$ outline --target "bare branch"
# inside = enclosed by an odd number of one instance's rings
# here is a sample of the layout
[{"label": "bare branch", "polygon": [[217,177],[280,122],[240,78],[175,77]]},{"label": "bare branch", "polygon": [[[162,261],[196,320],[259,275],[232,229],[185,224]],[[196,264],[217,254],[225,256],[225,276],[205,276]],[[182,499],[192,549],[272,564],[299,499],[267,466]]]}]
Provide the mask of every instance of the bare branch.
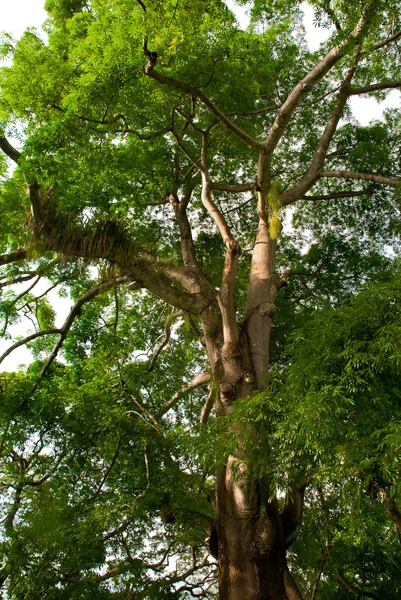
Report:
[{"label": "bare branch", "polygon": [[192,163],[200,170],[202,170],[202,166],[199,160],[191,153],[189,149],[183,141],[182,139],[174,129],[171,129],[171,133],[172,133],[176,141],[178,146]]},{"label": "bare branch", "polygon": [[354,74],[361,56],[360,46],[358,45],[353,58],[353,62],[347,71],[346,75],[340,87],[335,103],[324,131],[320,139],[310,165],[305,175],[300,182],[287,192],[281,195],[281,201],[283,205],[291,204],[304,195],[312,186],[318,177],[318,172],[323,166],[328,150],[330,144],[336,131],[339,122],[350,94],[350,83]]},{"label": "bare branch", "polygon": [[14,526],[14,521],[18,511],[21,505],[22,500],[22,496],[23,486],[19,484],[15,489],[15,493],[13,503],[10,510],[7,515],[4,522],[4,527],[6,532],[9,533],[13,530]]},{"label": "bare branch", "polygon": [[226,116],[252,116],[261,114],[266,112],[278,110],[279,109],[281,105],[277,104],[273,104],[275,105],[270,105],[268,106],[250,110],[244,111],[230,111],[225,113]]},{"label": "bare branch", "polygon": [[335,14],[334,10],[330,7],[330,3],[329,2],[327,3],[321,2],[316,4],[318,6],[324,10],[324,11],[327,15],[332,21],[337,30],[337,31],[341,32],[342,30],[341,26],[336,17]]},{"label": "bare branch", "polygon": [[319,177],[332,178],[349,179],[356,180],[373,181],[371,182],[387,185],[391,187],[396,187],[401,185],[401,179],[395,179],[379,175],[373,174],[353,172],[349,171],[333,170],[334,171],[321,169],[318,175]]},{"label": "bare branch", "polygon": [[207,371],[198,375],[193,379],[189,382],[183,385],[172,397],[169,401],[165,403],[163,407],[159,411],[157,417],[159,419],[167,413],[177,402],[184,394],[210,381],[211,377],[210,373]]},{"label": "bare branch", "polygon": [[131,394],[130,395],[130,396],[132,400],[148,418],[154,428],[157,432],[162,434],[160,425],[157,419],[150,412],[136,397]]},{"label": "bare branch", "polygon": [[232,245],[237,247],[238,245],[232,234],[229,226],[223,214],[221,213],[212,199],[211,192],[211,187],[209,182],[209,178],[207,162],[207,149],[208,145],[207,136],[207,132],[203,132],[202,137],[202,151],[201,155],[202,171],[202,201],[207,211],[214,221],[220,233],[227,248],[231,247]]},{"label": "bare branch", "polygon": [[142,1],[143,0],[136,0],[139,5],[140,5],[142,9],[146,14],[146,7]]},{"label": "bare branch", "polygon": [[235,285],[240,248],[238,242],[232,241],[227,248],[226,253],[220,292],[218,296],[218,300],[222,317],[224,344],[237,344],[239,339],[239,335],[234,298]]},{"label": "bare branch", "polygon": [[317,593],[320,580],[324,570],[325,565],[327,561],[327,551],[319,567],[315,573],[315,578],[311,592],[311,595],[310,600],[315,600],[317,596]]},{"label": "bare branch", "polygon": [[101,492],[103,486],[107,478],[115,465],[116,462],[120,451],[122,436],[118,439],[118,443],[116,449],[109,466],[102,477],[100,482],[93,496],[92,495],[91,501],[97,500],[96,499]]}]

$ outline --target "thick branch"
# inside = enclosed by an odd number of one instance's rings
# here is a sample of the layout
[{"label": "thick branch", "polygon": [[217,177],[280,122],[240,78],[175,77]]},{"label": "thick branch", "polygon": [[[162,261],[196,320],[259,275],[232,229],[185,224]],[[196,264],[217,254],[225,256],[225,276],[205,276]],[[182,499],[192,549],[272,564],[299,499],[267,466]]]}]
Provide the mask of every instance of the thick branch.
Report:
[{"label": "thick branch", "polygon": [[[272,155],[286,128],[291,119],[292,115],[303,99],[324,77],[347,52],[351,45],[355,44],[363,31],[366,24],[364,15],[359,21],[356,27],[348,39],[346,38],[328,52],[323,58],[292,90],[278,112],[276,119],[264,144],[265,150],[268,155]],[[368,6],[369,11],[372,7],[372,2]]]},{"label": "thick branch", "polygon": [[193,155],[189,149],[185,144],[182,139],[182,138],[178,133],[175,128],[175,123],[174,116],[176,111],[179,112],[175,107],[172,112],[171,119],[171,126],[170,130],[176,140],[177,144],[179,147],[187,157],[198,169],[202,171],[203,169],[202,163]]},{"label": "thick branch", "polygon": [[180,240],[182,257],[185,266],[193,269],[198,270],[198,265],[197,263],[195,249],[193,241],[191,227],[188,219],[186,207],[187,208],[192,191],[192,189],[188,189],[183,192],[180,202],[176,194],[169,194],[169,201],[173,208],[180,232]]},{"label": "thick branch", "polygon": [[323,166],[328,150],[330,144],[337,129],[338,124],[343,113],[347,101],[350,94],[350,83],[360,59],[360,48],[358,47],[355,54],[352,66],[348,70],[343,82],[342,83],[328,122],[318,144],[314,155],[310,165],[305,175],[300,182],[287,192],[281,196],[281,201],[283,205],[292,204],[306,193],[312,186],[318,177],[318,172]]},{"label": "thick branch", "polygon": [[386,89],[394,89],[401,88],[401,80],[389,81],[386,81],[365,86],[350,89],[350,95],[358,95],[378,91]]},{"label": "thick branch", "polygon": [[40,190],[40,186],[35,180],[29,187],[28,192],[31,205],[31,209],[33,218],[36,224],[42,222],[44,218],[44,214],[41,199]]},{"label": "thick branch", "polygon": [[200,420],[200,425],[205,425],[207,422],[211,412],[215,403],[216,389],[214,386],[210,386],[209,392],[201,411]]},{"label": "thick branch", "polygon": [[0,255],[0,266],[23,260],[27,258],[27,252],[25,248],[19,248],[19,249],[15,251],[5,255]]},{"label": "thick branch", "polygon": [[229,244],[226,253],[222,281],[218,300],[222,316],[224,342],[227,343],[237,344],[239,339],[239,335],[234,298],[235,285],[240,248],[237,242],[233,241]]},{"label": "thick branch", "polygon": [[396,187],[401,185],[401,179],[395,179],[379,175],[364,173],[353,172],[349,171],[333,170],[334,171],[320,169],[319,173],[319,177],[347,179],[358,180],[371,181],[375,183],[387,185],[391,187]]},{"label": "thick branch", "polygon": [[212,199],[208,172],[207,159],[207,148],[208,144],[207,137],[207,133],[203,132],[202,139],[202,151],[201,155],[202,171],[202,201],[206,209],[216,224],[218,229],[227,248],[237,245],[234,239],[229,226],[223,214],[221,213]]},{"label": "thick branch", "polygon": [[61,252],[70,256],[78,256],[92,259],[101,258],[106,259],[118,265],[125,274],[129,274],[131,279],[139,283],[144,287],[170,304],[196,314],[203,310],[216,296],[216,291],[208,282],[192,269],[163,262],[147,251],[140,248],[133,242],[120,242],[105,232],[95,230],[85,235],[79,235],[59,228],[47,217],[35,224],[35,232],[45,245],[46,249]]},{"label": "thick branch", "polygon": [[203,372],[197,376],[189,382],[185,384],[174,394],[170,400],[165,403],[163,407],[159,411],[157,417],[159,419],[167,413],[177,402],[184,394],[210,381],[211,376],[209,372]]},{"label": "thick branch", "polygon": [[15,490],[14,500],[12,506],[5,519],[4,524],[5,531],[10,534],[13,530],[14,526],[14,521],[21,504],[23,487],[22,485],[18,485]]},{"label": "thick branch", "polygon": [[308,195],[302,196],[302,199],[314,201],[328,200],[345,198],[350,197],[356,197],[363,196],[369,193],[369,187],[362,190],[344,191],[327,194],[317,195]]},{"label": "thick branch", "polygon": [[21,153],[18,151],[12,146],[4,135],[0,135],[0,147],[3,152],[11,159],[15,162],[18,163],[21,156]]}]

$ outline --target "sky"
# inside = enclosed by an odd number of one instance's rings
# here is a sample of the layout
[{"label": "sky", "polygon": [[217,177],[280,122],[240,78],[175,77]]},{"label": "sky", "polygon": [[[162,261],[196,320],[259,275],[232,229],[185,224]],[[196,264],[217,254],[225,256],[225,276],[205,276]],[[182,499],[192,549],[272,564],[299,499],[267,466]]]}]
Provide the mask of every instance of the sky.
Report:
[{"label": "sky", "polygon": [[[15,39],[19,38],[27,27],[35,27],[40,33],[42,24],[47,17],[47,13],[43,10],[44,0],[0,0],[0,31],[7,32]],[[385,108],[393,106],[400,106],[401,96],[398,91],[392,91],[384,102],[380,104],[373,98],[351,98],[351,107],[355,116],[361,125],[368,125],[370,121],[380,119]],[[327,30],[316,28],[313,24],[313,9],[304,2],[305,24],[308,42],[312,50],[318,49],[320,43],[326,39],[329,34]],[[0,365],[0,370],[14,370],[21,364],[29,362],[30,352],[24,348],[20,348]],[[60,299],[55,292],[51,300],[59,314],[57,326],[61,325],[60,321],[64,319],[69,307],[70,301]],[[235,6],[233,0],[225,0],[228,6],[236,11],[238,21],[242,27],[246,27],[248,20],[246,13],[246,7]],[[0,354],[7,348],[10,342],[0,340]],[[45,288],[39,288],[37,293],[43,292]]]}]

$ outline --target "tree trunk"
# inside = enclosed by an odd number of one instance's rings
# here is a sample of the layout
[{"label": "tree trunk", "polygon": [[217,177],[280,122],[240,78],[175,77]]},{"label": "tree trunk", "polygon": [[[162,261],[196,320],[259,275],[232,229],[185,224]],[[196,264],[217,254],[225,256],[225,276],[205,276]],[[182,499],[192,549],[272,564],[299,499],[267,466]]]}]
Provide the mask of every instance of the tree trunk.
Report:
[{"label": "tree trunk", "polygon": [[[263,493],[264,482],[255,482],[241,450],[241,423],[236,423],[234,429],[237,433],[237,456],[230,456],[225,466],[217,475],[215,499],[216,529],[212,542],[214,553],[218,555],[219,575],[219,600],[302,600],[287,568],[285,538],[295,530],[287,527],[289,521],[293,524],[291,509],[295,503],[287,503],[283,516],[279,513],[277,501],[269,501],[269,492]],[[229,283],[221,288],[219,303],[221,318],[221,327],[211,327],[210,322],[204,324],[206,343],[215,380],[219,383],[220,393],[217,409],[218,417],[230,413],[237,398],[248,398],[255,389],[263,389],[268,372],[270,335],[277,293],[283,282],[274,269],[276,240],[270,238],[268,222],[261,217],[253,255],[246,311],[242,328],[233,319],[233,301],[226,292],[235,273],[228,273],[234,262],[233,250],[227,250],[225,280]]]}]

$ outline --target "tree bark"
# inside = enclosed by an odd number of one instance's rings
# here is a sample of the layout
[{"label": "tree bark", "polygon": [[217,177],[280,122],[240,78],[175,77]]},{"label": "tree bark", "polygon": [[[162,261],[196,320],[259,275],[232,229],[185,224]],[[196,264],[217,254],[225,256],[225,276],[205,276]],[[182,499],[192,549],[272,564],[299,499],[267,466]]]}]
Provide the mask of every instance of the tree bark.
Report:
[{"label": "tree bark", "polygon": [[[216,519],[211,543],[213,554],[218,556],[219,574],[219,600],[302,600],[289,572],[286,561],[286,539],[289,533],[286,521],[291,521],[291,534],[296,527],[291,519],[295,502],[287,503],[282,516],[279,511],[277,500],[271,500],[266,485],[252,476],[251,466],[247,464],[242,451],[242,423],[233,423],[232,430],[236,436],[237,455],[231,456],[217,474],[214,499]],[[233,278],[235,248],[228,246],[225,271],[218,301],[219,311],[215,308],[203,314],[205,338],[214,379],[219,388],[219,397],[217,403],[217,416],[221,417],[232,412],[236,400],[249,397],[253,391],[264,388],[269,364],[269,345],[276,298],[283,281],[275,271],[276,240],[270,237],[268,215],[263,206],[264,201],[261,196],[259,204],[260,220],[253,255],[246,312],[241,327],[233,317],[233,289],[229,289]],[[299,507],[296,512],[300,519]]]},{"label": "tree bark", "polygon": [[238,459],[230,457],[226,466],[217,476],[216,500],[219,576],[219,600],[298,600],[302,599],[289,573],[286,561],[284,533],[276,501],[263,504],[260,491],[257,484],[249,482],[246,471],[241,481],[241,464],[236,464]]}]

